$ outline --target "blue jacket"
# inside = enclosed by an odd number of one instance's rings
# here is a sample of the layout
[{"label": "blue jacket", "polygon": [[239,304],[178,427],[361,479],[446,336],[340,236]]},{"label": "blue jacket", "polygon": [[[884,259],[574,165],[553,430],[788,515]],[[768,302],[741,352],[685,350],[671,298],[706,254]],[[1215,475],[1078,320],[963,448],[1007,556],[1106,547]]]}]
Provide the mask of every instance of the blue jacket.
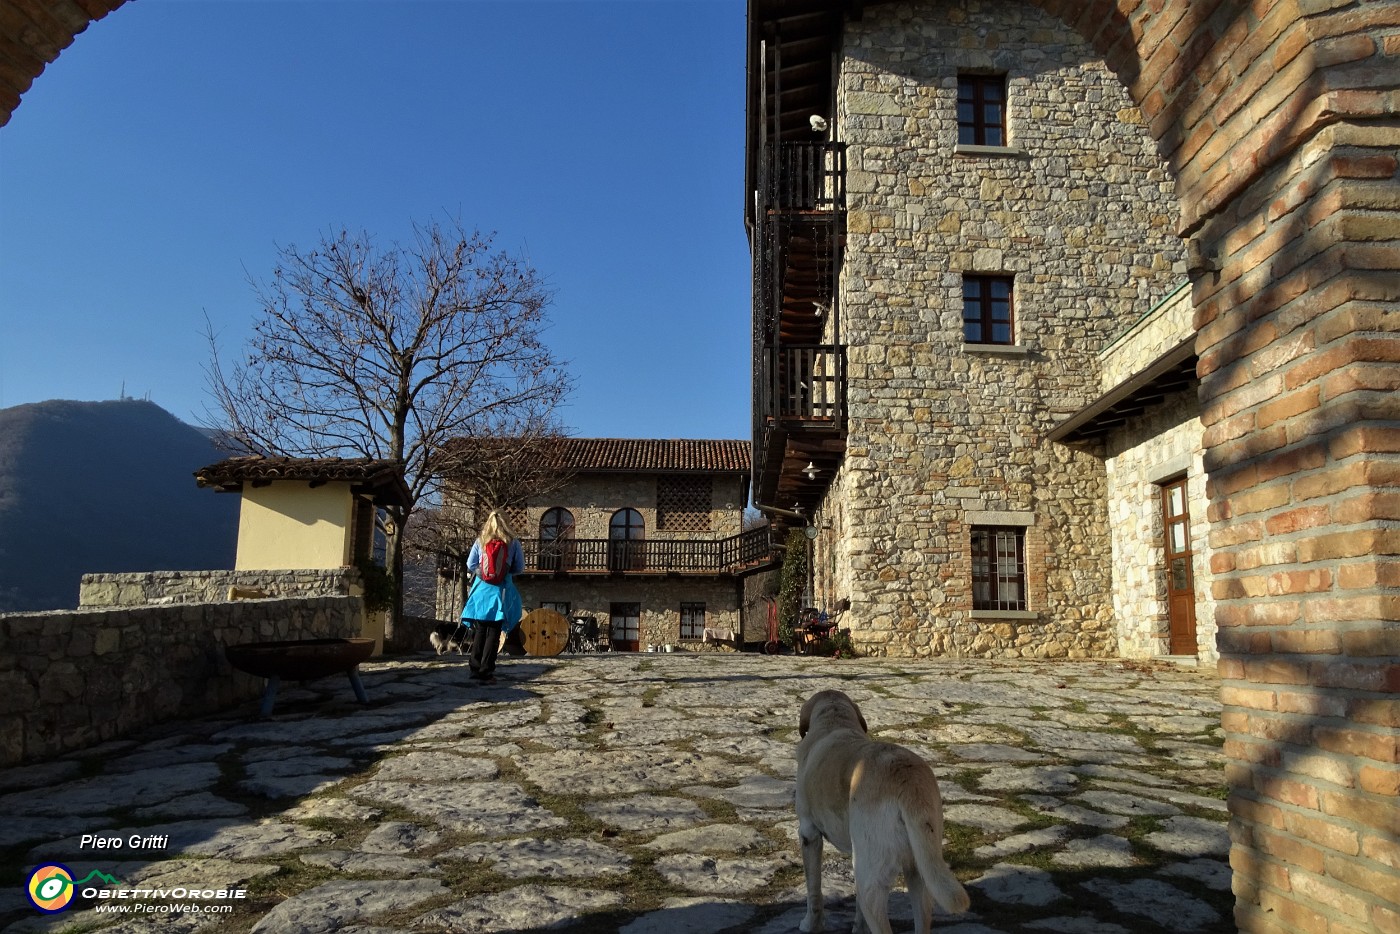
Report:
[{"label": "blue jacket", "polygon": [[[514,576],[524,571],[525,562],[522,547],[518,539],[513,539],[508,546],[508,575],[500,585],[489,584],[476,577],[472,583],[468,598],[461,614],[463,619],[492,622],[500,621],[503,632],[510,632],[518,625],[523,614],[522,599],[513,582]],[[474,575],[478,574],[481,558],[480,542],[474,542],[467,560],[467,570]]]}]

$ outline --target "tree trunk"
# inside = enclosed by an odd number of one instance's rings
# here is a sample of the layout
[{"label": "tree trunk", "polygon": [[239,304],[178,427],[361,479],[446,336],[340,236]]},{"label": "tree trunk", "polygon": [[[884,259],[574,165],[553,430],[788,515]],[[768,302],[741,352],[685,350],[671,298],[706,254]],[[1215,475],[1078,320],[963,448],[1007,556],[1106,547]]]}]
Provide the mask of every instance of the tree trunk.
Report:
[{"label": "tree trunk", "polygon": [[386,643],[394,637],[398,622],[402,619],[404,606],[403,583],[403,553],[405,518],[394,515],[394,532],[387,536],[387,545],[386,565],[392,576],[393,592],[393,600],[385,621],[384,635]]}]

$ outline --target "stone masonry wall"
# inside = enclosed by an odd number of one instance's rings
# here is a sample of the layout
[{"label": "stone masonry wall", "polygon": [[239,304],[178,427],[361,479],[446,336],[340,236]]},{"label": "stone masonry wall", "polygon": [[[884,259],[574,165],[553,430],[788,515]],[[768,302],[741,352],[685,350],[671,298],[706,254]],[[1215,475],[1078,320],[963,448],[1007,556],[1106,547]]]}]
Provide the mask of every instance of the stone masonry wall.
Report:
[{"label": "stone masonry wall", "polygon": [[225,602],[231,586],[261,590],[272,597],[362,595],[363,589],[358,569],[346,567],[337,569],[168,571],[88,574],[81,578],[79,598],[81,608]]},{"label": "stone masonry wall", "polygon": [[0,615],[0,767],[43,758],[110,740],[162,719],[217,710],[259,695],[264,681],[234,670],[224,657],[223,646],[245,642],[359,636],[363,623],[363,600],[350,597],[316,597]]},{"label": "stone masonry wall", "polygon": [[527,505],[527,526],[516,533],[523,538],[538,538],[540,520],[550,507],[565,507],[573,513],[575,521],[575,537],[582,539],[605,539],[609,537],[609,523],[614,513],[623,508],[633,508],[642,514],[648,538],[669,539],[720,539],[740,534],[745,497],[738,478],[722,476],[714,478],[709,530],[704,532],[666,532],[658,529],[657,510],[657,477],[653,475],[603,474],[584,474],[573,479],[562,489],[545,496],[531,499]]},{"label": "stone masonry wall", "polygon": [[680,578],[650,579],[641,577],[616,580],[610,578],[592,579],[575,577],[560,579],[529,579],[518,582],[527,611],[546,602],[569,602],[572,613],[593,616],[603,627],[608,623],[611,602],[639,603],[641,607],[641,640],[643,652],[650,645],[676,644],[693,651],[702,647],[699,640],[682,640],[679,634],[680,620],[679,611],[681,602],[703,602],[706,606],[706,623],[707,627],[740,630],[740,593],[737,581],[729,579]]},{"label": "stone masonry wall", "polygon": [[1160,303],[1150,309],[1124,333],[1115,337],[1101,352],[1101,388],[1105,392],[1121,384],[1144,369],[1168,351],[1194,338],[1193,311],[1190,301],[1189,284],[1183,283]]},{"label": "stone masonry wall", "polygon": [[[851,573],[832,582],[853,605],[843,618],[860,652],[877,655],[1105,656],[1115,653],[1105,469],[1099,457],[1043,441],[1045,431],[1099,395],[1099,350],[1184,278],[1183,247],[1172,231],[1177,212],[1172,185],[1137,108],[1098,55],[1071,28],[1028,4],[881,3],[848,24],[838,92],[839,137],[848,143],[848,236],[841,285],[842,340],[849,346],[849,433],[843,472],[822,508],[844,531],[824,561]],[[970,514],[1011,514],[1026,522],[1028,614],[972,613]],[[1009,148],[956,152],[956,84],[959,71],[1004,72],[1009,78]],[[960,292],[964,273],[1015,275],[1016,346],[1003,349],[963,344]]]}]

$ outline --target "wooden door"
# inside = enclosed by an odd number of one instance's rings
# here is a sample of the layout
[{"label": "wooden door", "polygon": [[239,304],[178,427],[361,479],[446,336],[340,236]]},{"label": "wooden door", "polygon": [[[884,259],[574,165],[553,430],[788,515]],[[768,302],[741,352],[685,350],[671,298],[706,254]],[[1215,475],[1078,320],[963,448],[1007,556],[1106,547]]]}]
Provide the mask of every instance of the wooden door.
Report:
[{"label": "wooden door", "polygon": [[610,619],[612,647],[616,651],[636,652],[640,650],[640,603],[611,603],[610,608]]},{"label": "wooden door", "polygon": [[1196,599],[1192,569],[1193,557],[1190,534],[1190,520],[1187,493],[1187,481],[1185,477],[1161,485],[1161,494],[1169,631],[1168,650],[1171,655],[1197,655],[1197,645],[1195,611]]}]

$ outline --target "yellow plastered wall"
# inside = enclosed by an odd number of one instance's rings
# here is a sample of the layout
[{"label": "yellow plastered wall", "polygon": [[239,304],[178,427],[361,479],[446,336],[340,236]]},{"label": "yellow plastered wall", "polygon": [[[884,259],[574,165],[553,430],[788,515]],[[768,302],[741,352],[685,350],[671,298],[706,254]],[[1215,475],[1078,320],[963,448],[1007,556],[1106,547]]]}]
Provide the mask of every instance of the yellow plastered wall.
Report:
[{"label": "yellow plastered wall", "polygon": [[336,568],[350,564],[354,501],[349,482],[333,482],[314,487],[303,481],[278,481],[262,487],[247,485],[243,488],[236,565],[236,570],[258,570]]}]

